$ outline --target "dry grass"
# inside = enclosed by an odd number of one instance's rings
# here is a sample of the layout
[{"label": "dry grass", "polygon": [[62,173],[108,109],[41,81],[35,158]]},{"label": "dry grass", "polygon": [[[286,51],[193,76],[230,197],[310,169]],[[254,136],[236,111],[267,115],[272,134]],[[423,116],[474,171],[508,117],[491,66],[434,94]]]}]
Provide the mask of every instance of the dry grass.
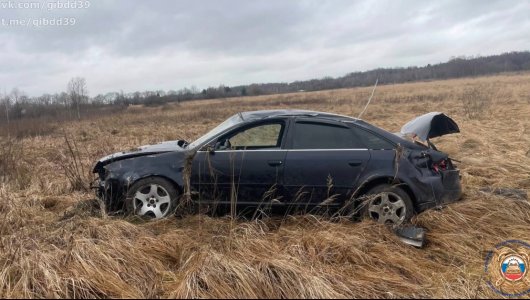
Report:
[{"label": "dry grass", "polygon": [[[23,159],[16,161],[17,168],[30,168],[25,182],[13,171],[0,185],[0,297],[140,297],[290,297],[368,297],[385,298],[408,297],[498,297],[485,285],[483,268],[485,253],[499,242],[509,239],[530,240],[530,203],[479,193],[478,188],[486,186],[530,189],[530,74],[459,80],[380,86],[363,118],[388,130],[397,131],[404,122],[419,114],[430,111],[444,111],[460,124],[462,134],[439,138],[435,143],[460,161],[465,191],[464,200],[440,210],[432,210],[418,216],[414,221],[428,230],[428,245],[422,250],[404,245],[384,227],[368,222],[353,223],[346,221],[332,222],[321,217],[302,216],[241,221],[197,215],[148,223],[105,216],[91,203],[92,195],[69,183],[67,172],[62,169],[69,152],[77,152],[74,167],[88,170],[98,157],[116,151],[170,139],[192,140],[236,111],[278,108],[313,109],[357,116],[372,89],[363,88],[236,99],[192,102],[157,108],[132,108],[120,114],[61,125],[62,129],[49,135],[21,139],[19,147],[23,150]],[[486,111],[471,118],[467,116],[461,100],[470,88],[486,85],[496,90]],[[76,146],[65,144],[63,129]]]}]

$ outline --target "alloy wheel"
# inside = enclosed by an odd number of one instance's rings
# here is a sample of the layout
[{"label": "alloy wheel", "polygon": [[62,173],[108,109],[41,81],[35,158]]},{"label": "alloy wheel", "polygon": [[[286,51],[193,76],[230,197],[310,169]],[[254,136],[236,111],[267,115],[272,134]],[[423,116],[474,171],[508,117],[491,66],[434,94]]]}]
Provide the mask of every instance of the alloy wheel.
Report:
[{"label": "alloy wheel", "polygon": [[403,223],[405,219],[407,213],[407,209],[404,201],[398,194],[390,192],[381,192],[381,193],[373,195],[373,199],[369,202],[368,213],[371,218],[380,223],[388,225],[399,225]]},{"label": "alloy wheel", "polygon": [[142,187],[137,190],[134,196],[133,203],[134,213],[139,216],[144,216],[149,217],[155,219],[160,219],[165,217],[169,214],[171,206],[171,199],[167,190],[163,187],[161,185],[153,183]]}]

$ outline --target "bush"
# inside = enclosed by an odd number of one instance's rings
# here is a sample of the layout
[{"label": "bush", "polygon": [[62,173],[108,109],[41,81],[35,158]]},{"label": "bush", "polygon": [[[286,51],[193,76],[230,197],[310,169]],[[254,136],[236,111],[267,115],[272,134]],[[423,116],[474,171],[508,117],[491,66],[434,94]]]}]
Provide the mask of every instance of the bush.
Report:
[{"label": "bush", "polygon": [[64,135],[66,150],[59,152],[61,164],[60,165],[63,171],[65,176],[68,180],[71,186],[72,190],[82,191],[86,192],[90,191],[91,175],[90,168],[87,168],[83,162],[81,152],[75,140],[70,138],[65,134]]},{"label": "bush", "polygon": [[5,183],[10,183],[8,182],[16,183],[20,189],[26,188],[31,183],[31,174],[27,163],[25,163],[24,150],[21,142],[14,139],[0,140],[0,182]]},{"label": "bush", "polygon": [[495,91],[491,88],[483,85],[476,86],[465,88],[461,96],[461,99],[465,116],[471,119],[475,119],[479,118],[485,114],[488,114],[490,110],[492,99],[496,95]]}]

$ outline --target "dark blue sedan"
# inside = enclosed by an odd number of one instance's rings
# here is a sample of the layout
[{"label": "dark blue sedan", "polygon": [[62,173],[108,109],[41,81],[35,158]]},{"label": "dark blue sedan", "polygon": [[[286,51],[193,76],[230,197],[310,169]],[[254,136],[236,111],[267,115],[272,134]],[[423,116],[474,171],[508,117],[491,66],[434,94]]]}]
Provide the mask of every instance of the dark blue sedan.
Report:
[{"label": "dark blue sedan", "polygon": [[460,175],[448,155],[436,150],[429,138],[459,131],[456,123],[443,114],[435,114],[425,123],[424,118],[408,127],[409,133],[417,131],[424,136],[427,145],[391,133],[358,119],[329,113],[299,110],[269,110],[237,113],[191,144],[181,140],[140,147],[136,151],[115,153],[99,160],[93,171],[99,175],[97,193],[111,211],[123,210],[128,213],[151,218],[163,218],[173,213],[179,204],[189,200],[199,204],[254,208],[277,206],[311,208],[315,207],[346,208],[346,212],[369,217],[382,223],[400,225],[416,213],[459,199],[461,195]]}]

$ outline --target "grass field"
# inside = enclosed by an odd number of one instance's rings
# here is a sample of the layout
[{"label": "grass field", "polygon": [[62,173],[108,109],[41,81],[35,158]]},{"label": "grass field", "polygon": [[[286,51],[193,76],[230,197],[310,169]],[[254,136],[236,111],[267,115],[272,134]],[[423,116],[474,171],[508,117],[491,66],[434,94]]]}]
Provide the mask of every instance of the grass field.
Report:
[{"label": "grass field", "polygon": [[130,107],[122,113],[76,122],[58,124],[46,135],[13,140],[0,139],[0,250],[0,297],[238,297],[368,297],[385,298],[408,297],[498,297],[484,281],[484,260],[486,252],[503,240],[516,239],[530,242],[530,203],[479,192],[480,187],[507,187],[530,190],[530,73],[477,78],[379,86],[370,105],[362,118],[387,130],[396,131],[411,118],[430,111],[442,111],[454,118],[461,128],[461,133],[433,140],[435,144],[460,162],[464,192],[463,201],[418,215],[412,222],[427,229],[428,242],[425,248],[417,249],[403,244],[386,228],[368,221],[355,223],[345,220],[331,221],[319,216],[273,217],[250,221],[194,215],[153,222],[142,222],[107,216],[92,205],[93,193],[84,189],[92,178],[90,170],[100,156],[141,145],[176,139],[192,141],[237,111],[282,108],[310,109],[357,116],[368,99],[372,88],[361,88],[220,100],[190,102],[160,107]]}]

